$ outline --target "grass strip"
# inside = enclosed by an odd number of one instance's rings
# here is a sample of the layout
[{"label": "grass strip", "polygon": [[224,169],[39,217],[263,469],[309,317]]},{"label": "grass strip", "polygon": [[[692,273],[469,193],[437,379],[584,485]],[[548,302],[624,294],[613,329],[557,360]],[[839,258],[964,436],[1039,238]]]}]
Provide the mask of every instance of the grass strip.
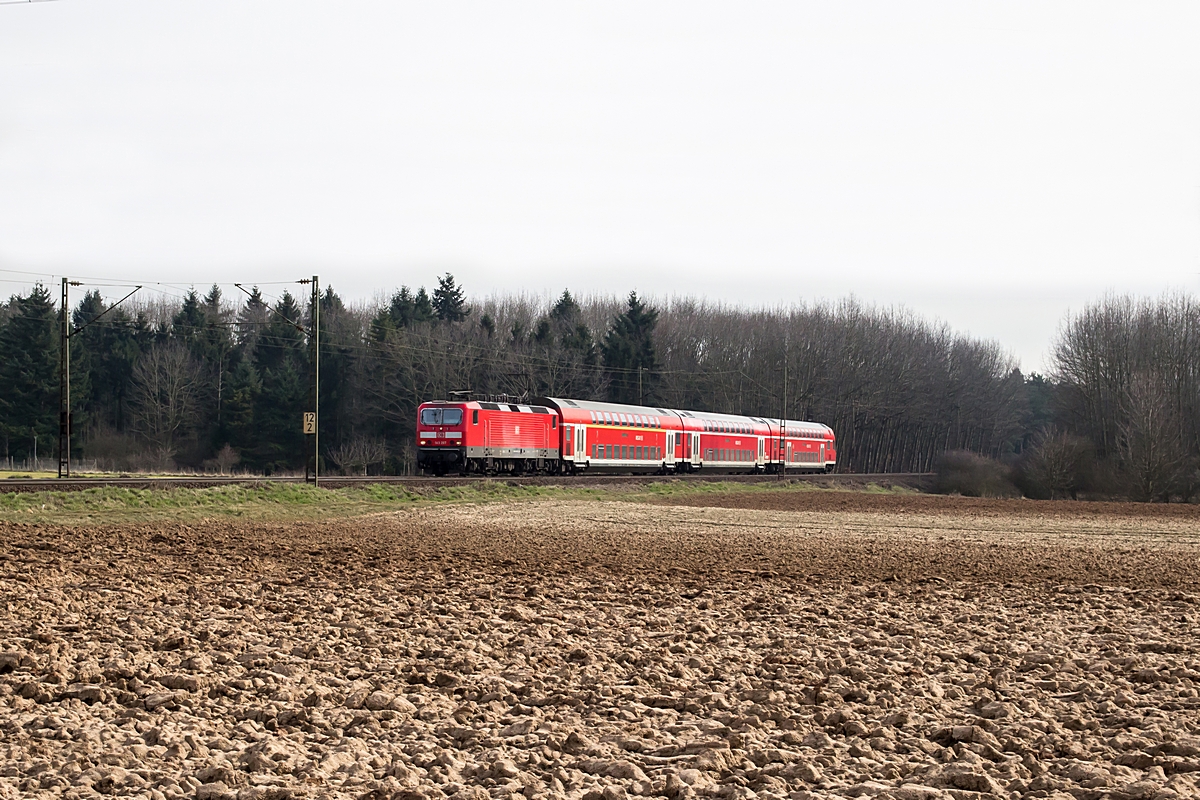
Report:
[{"label": "grass strip", "polygon": [[[86,525],[119,524],[162,521],[203,521],[217,519],[276,521],[346,518],[430,504],[453,503],[481,503],[548,498],[647,502],[675,496],[737,492],[841,491],[790,481],[751,484],[678,480],[641,484],[614,484],[597,487],[571,485],[567,478],[562,485],[514,485],[501,480],[429,488],[387,484],[370,484],[356,487],[318,488],[303,484],[267,484],[190,488],[139,489],[120,487],[99,487],[80,490],[0,493],[0,521]],[[897,491],[871,486],[866,491]]]}]

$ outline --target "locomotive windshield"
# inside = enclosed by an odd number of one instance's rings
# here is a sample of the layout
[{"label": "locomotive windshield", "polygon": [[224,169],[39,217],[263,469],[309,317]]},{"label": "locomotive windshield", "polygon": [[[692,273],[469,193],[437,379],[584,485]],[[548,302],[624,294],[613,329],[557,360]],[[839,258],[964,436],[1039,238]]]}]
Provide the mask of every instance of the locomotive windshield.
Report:
[{"label": "locomotive windshield", "polygon": [[424,408],[421,413],[421,424],[426,426],[445,425],[453,426],[461,424],[463,417],[463,413],[461,409],[453,408]]}]

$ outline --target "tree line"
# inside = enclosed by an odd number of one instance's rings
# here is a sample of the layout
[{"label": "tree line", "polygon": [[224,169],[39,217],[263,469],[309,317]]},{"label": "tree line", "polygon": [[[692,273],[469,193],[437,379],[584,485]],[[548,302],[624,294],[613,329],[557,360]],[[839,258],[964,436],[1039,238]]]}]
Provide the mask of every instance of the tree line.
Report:
[{"label": "tree line", "polygon": [[[320,295],[321,455],[325,471],[402,473],[413,469],[416,406],[464,390],[478,396],[559,396],[818,421],[831,425],[839,437],[839,470],[853,472],[928,472],[956,451],[1003,465],[1010,483],[1035,496],[1103,492],[1149,498],[1191,496],[1200,444],[1197,420],[1197,303],[1184,295],[1153,301],[1107,297],[1062,323],[1050,376],[1023,375],[999,343],[970,337],[905,311],[874,307],[850,300],[773,309],[747,309],[690,298],[655,304],[639,296],[575,298],[568,290],[552,300],[515,295],[472,300],[448,273],[432,289],[400,287],[385,302],[347,305],[331,287]],[[302,470],[306,458],[300,417],[309,404],[311,308],[287,292],[270,301],[257,289],[231,301],[216,287],[167,303],[131,303],[107,311],[100,294],[91,291],[70,312],[74,428],[73,452],[107,470],[187,468],[272,474]],[[0,381],[0,437],[6,458],[25,460],[38,440],[45,456],[57,439],[59,312],[48,290],[40,286],[0,306]]]}]

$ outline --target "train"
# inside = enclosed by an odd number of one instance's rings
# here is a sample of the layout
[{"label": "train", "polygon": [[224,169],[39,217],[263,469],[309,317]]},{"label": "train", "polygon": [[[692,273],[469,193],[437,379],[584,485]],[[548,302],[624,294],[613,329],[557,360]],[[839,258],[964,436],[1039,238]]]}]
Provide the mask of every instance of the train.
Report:
[{"label": "train", "polygon": [[420,404],[417,411],[417,466],[422,473],[434,475],[559,474],[660,474],[713,473],[738,474],[833,471],[836,465],[836,440],[832,429],[820,423],[546,397],[526,402],[497,402],[478,400],[436,400]]}]

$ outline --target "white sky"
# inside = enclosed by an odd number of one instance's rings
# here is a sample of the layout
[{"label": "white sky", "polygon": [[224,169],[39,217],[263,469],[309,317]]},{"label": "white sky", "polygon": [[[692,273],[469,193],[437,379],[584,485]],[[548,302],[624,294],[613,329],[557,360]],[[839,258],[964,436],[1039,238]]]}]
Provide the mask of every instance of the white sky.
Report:
[{"label": "white sky", "polygon": [[41,4],[0,6],[0,268],[187,283],[276,281],[318,273],[348,299],[434,280],[448,269],[472,292],[693,294],[752,305],[854,295],[883,305],[900,304],[980,336],[998,339],[1035,371],[1062,316],[1111,289],[1148,294],[1200,287],[1200,3],[505,3],[271,0],[60,0]]}]

